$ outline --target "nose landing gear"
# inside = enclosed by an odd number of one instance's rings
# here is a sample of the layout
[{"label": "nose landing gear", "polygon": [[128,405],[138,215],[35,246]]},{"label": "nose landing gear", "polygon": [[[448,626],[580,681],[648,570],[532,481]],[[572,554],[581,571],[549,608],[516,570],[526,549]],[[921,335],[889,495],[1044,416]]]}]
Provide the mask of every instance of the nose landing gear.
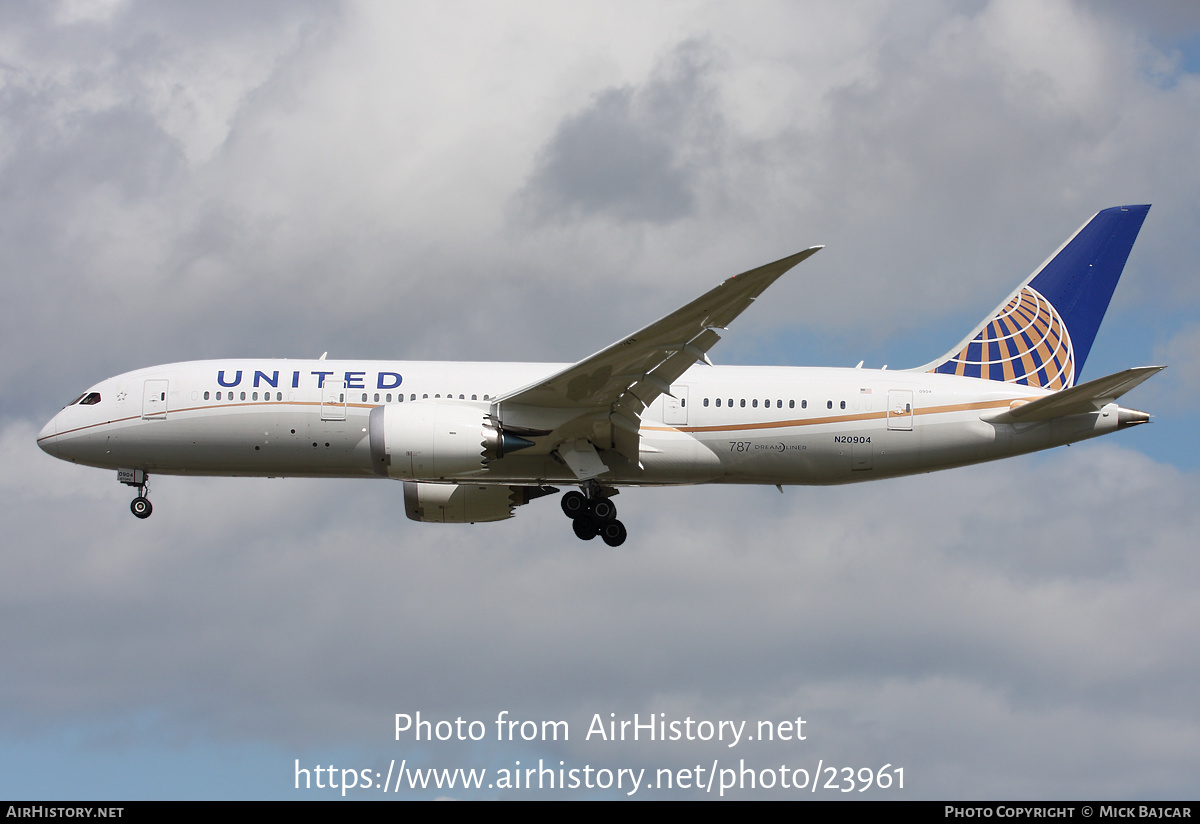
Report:
[{"label": "nose landing gear", "polygon": [[150,476],[142,470],[131,470],[119,469],[118,474],[118,480],[125,485],[137,488],[139,495],[131,501],[130,509],[134,516],[140,519],[146,519],[152,514],[153,508],[148,497],[149,491],[148,480]]},{"label": "nose landing gear", "polygon": [[571,519],[575,535],[582,540],[590,540],[599,535],[608,546],[617,547],[624,543],[628,534],[626,528],[616,517],[617,511],[615,505],[595,482],[593,481],[582,487],[583,491],[572,491],[562,495],[561,506],[564,514]]},{"label": "nose landing gear", "polygon": [[147,519],[152,513],[152,505],[148,498],[143,494],[135,498],[131,503],[130,509],[134,515],[140,519]]}]

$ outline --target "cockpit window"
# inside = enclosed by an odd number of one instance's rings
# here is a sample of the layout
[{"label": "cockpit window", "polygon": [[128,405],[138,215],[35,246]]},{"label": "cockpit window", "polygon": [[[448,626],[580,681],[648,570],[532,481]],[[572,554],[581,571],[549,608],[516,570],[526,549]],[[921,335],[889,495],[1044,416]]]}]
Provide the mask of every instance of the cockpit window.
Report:
[{"label": "cockpit window", "polygon": [[88,393],[84,393],[69,402],[66,406],[71,406],[76,404],[80,402],[84,397]]},{"label": "cockpit window", "polygon": [[79,405],[95,405],[101,401],[101,395],[97,392],[86,393],[79,402]]}]

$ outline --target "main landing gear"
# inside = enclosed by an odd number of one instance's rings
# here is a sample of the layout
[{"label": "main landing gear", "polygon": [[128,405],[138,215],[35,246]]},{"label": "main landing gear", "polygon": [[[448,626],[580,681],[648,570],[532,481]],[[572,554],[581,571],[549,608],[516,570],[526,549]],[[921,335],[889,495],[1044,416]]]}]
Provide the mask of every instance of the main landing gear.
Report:
[{"label": "main landing gear", "polygon": [[132,514],[140,519],[146,519],[152,514],[153,508],[148,497],[149,491],[148,482],[149,478],[148,474],[141,470],[118,470],[118,480],[125,485],[138,488],[138,496],[133,499],[130,506]]},{"label": "main landing gear", "polygon": [[583,491],[570,491],[562,496],[561,505],[563,512],[571,519],[575,535],[582,540],[590,540],[599,535],[608,546],[617,547],[624,543],[628,534],[626,528],[616,517],[616,507],[596,482],[592,481],[582,487]]}]

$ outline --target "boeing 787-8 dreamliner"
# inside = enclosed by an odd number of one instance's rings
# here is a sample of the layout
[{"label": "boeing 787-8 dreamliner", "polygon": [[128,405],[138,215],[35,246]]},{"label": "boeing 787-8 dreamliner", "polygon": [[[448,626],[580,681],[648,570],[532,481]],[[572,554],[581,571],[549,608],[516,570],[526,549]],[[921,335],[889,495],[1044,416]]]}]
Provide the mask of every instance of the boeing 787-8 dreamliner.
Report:
[{"label": "boeing 787-8 dreamliner", "polygon": [[414,520],[455,523],[503,520],[531,501],[572,485],[560,500],[578,538],[622,545],[627,535],[611,498],[623,487],[711,483],[789,485],[849,483],[962,466],[1067,444],[1148,421],[1148,414],[1120,407],[1115,400],[1163,367],[1138,367],[1080,384],[1078,378],[1149,205],[1108,208],[1092,217],[951,351],[924,366],[906,370],[712,365],[708,355],[724,330],[780,276],[821,249],[817,246],[736,276],[670,314],[576,364],[232,359],[171,364],[129,372],[95,384],[59,412],[37,437],[40,448],[60,459],[118,471],[118,480],[139,489],[130,509],[141,519],[152,514],[146,486],[150,475],[377,477],[403,480],[406,512]]}]

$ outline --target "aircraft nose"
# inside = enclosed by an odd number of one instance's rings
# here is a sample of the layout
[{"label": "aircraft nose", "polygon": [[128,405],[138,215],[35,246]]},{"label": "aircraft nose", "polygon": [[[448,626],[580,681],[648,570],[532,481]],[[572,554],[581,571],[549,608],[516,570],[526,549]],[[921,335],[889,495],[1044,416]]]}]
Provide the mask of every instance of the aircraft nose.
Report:
[{"label": "aircraft nose", "polygon": [[57,416],[49,421],[42,429],[37,438],[37,443],[42,450],[55,457],[58,457],[59,450],[57,440]]}]

